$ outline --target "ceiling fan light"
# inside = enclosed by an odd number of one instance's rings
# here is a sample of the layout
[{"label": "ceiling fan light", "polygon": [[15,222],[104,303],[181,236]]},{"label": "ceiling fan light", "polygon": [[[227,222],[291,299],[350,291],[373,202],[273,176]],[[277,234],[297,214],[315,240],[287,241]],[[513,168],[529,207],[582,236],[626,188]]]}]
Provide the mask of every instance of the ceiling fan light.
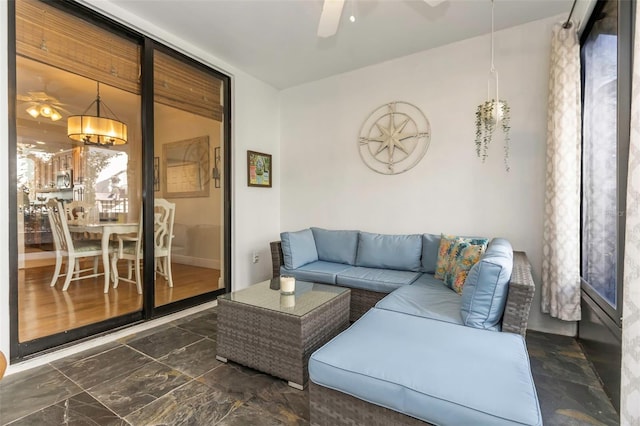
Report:
[{"label": "ceiling fan light", "polygon": [[49,118],[53,121],[57,121],[61,119],[62,117],[62,116],[57,110],[53,109],[51,114]]},{"label": "ceiling fan light", "polygon": [[47,104],[43,104],[40,108],[40,114],[43,116],[48,118],[51,117],[51,116],[53,112],[53,108]]},{"label": "ceiling fan light", "polygon": [[40,111],[39,110],[36,106],[33,105],[26,109],[26,112],[34,118],[36,118],[40,115]]}]

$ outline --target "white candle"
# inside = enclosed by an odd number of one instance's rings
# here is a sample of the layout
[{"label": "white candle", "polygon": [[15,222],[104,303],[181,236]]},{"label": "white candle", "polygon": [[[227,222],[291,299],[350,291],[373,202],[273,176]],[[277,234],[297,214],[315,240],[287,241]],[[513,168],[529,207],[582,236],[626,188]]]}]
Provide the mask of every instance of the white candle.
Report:
[{"label": "white candle", "polygon": [[295,277],[291,276],[281,276],[280,279],[280,289],[281,293],[285,293],[287,294],[291,293],[294,293],[295,289]]}]

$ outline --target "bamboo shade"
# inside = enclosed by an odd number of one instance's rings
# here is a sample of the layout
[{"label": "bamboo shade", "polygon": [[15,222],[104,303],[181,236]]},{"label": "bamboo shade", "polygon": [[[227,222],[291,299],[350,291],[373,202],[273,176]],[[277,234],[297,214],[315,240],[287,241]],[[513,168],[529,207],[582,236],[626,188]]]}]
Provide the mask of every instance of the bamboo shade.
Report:
[{"label": "bamboo shade", "polygon": [[[140,56],[141,46],[136,42],[112,33],[87,21],[58,9],[38,0],[16,0],[16,48],[18,54],[97,81],[137,94],[141,92],[140,80],[141,74]],[[154,64],[154,81],[155,101],[170,106],[222,122],[222,110],[220,92],[221,80],[207,73],[156,50]]]},{"label": "bamboo shade", "polygon": [[140,94],[140,46],[135,42],[112,33],[80,18],[57,9],[37,0],[17,0],[16,5],[16,48],[18,54],[59,68],[136,94]]},{"label": "bamboo shade", "polygon": [[218,121],[222,121],[222,108],[220,98],[221,80],[206,72],[200,70],[168,55],[156,51],[154,57],[154,89],[155,101],[176,108]]}]

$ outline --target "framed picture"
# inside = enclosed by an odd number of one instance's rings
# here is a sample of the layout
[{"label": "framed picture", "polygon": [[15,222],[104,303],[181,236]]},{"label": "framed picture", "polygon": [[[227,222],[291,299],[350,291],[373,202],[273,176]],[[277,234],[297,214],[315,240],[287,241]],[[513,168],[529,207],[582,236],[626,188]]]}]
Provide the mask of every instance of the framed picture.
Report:
[{"label": "framed picture", "polygon": [[272,156],[268,154],[251,151],[247,151],[247,162],[248,182],[248,186],[263,187],[272,187]]},{"label": "framed picture", "polygon": [[154,192],[156,192],[160,191],[160,178],[159,161],[159,157],[154,157],[154,165],[153,178],[153,182]]},{"label": "framed picture", "polygon": [[209,166],[209,136],[203,136],[190,139],[163,144],[163,167],[161,172],[163,196],[169,198],[181,198],[209,197],[210,191],[211,170]]}]

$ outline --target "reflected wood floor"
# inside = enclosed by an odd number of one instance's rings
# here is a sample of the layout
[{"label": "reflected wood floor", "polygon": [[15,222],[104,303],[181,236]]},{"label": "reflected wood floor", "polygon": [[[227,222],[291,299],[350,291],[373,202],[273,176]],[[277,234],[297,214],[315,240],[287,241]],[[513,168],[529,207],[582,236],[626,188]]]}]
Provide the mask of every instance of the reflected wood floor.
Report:
[{"label": "reflected wood floor", "polygon": [[[55,288],[49,286],[53,273],[53,266],[40,266],[19,270],[18,314],[19,318],[19,341],[23,342],[76,328],[136,311],[142,310],[142,295],[138,295],[134,284],[121,281],[117,289],[110,288],[108,294],[103,293],[104,278],[101,276],[72,282],[67,292],[61,290],[65,278],[59,278]],[[218,286],[219,270],[172,263],[173,288],[169,288],[165,279],[158,275],[155,286],[155,304],[159,306],[215,290]],[[126,262],[121,262],[119,272],[121,276],[126,276]]]}]

